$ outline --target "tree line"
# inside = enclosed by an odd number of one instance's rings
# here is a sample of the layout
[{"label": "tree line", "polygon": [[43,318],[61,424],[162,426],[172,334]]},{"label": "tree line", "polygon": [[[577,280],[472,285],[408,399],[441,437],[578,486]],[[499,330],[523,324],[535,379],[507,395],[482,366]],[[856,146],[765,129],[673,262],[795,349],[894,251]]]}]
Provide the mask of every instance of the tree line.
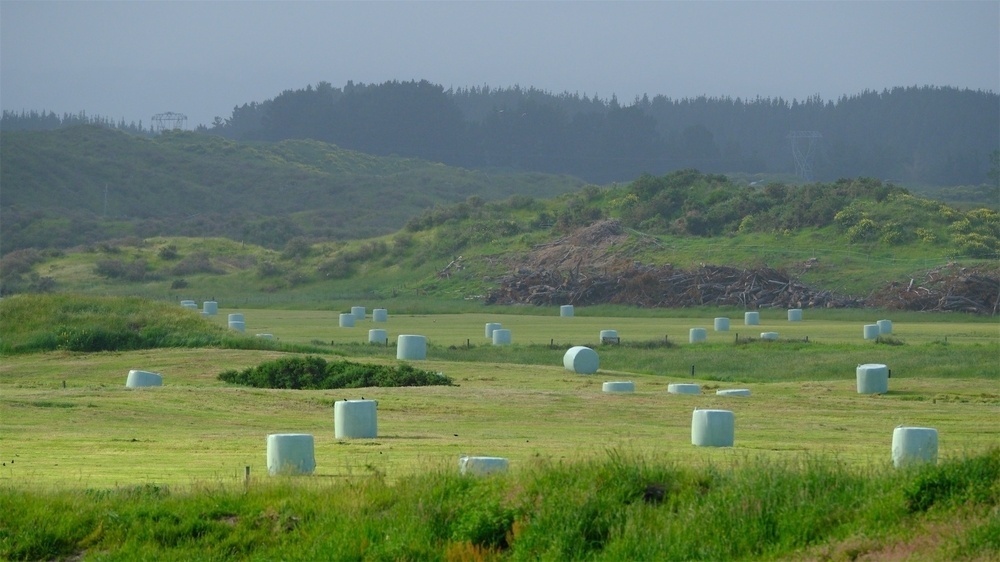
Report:
[{"label": "tree line", "polygon": [[[799,174],[805,181],[831,181],[846,177],[872,177],[905,184],[946,186],[990,184],[991,156],[1000,149],[1000,97],[994,92],[927,86],[899,87],[879,92],[871,90],[827,102],[816,96],[807,99],[706,97],[675,99],[660,95],[639,97],[629,103],[576,93],[555,94],[529,87],[471,87],[452,89],[422,80],[334,86],[327,82],[284,91],[272,99],[235,106],[231,115],[197,127],[197,131],[237,140],[276,141],[291,139],[314,139],[370,154],[413,157],[473,169],[497,168],[572,175],[596,184],[632,180],[644,173],[658,175],[691,167],[708,173]],[[0,124],[3,130],[56,128],[79,123],[97,124],[141,134],[152,134],[144,125],[84,115],[4,111]]]},{"label": "tree line", "polygon": [[[1000,148],[1000,98],[996,93],[927,86],[865,92],[833,101],[812,97],[802,101],[767,98],[702,97],[678,99],[642,96],[627,104],[580,94],[553,94],[529,87],[492,88],[488,86],[450,89],[424,81],[392,81],[379,84],[346,84],[342,89],[325,82],[295,90],[287,90],[272,99],[234,107],[232,115],[200,130],[236,139],[274,141],[293,138],[311,138],[374,154],[412,156],[469,168],[505,168],[569,174],[597,183],[632,180],[644,173],[657,175],[689,167],[712,173],[736,172],[774,174],[803,172],[797,168],[793,148],[798,150],[810,175],[804,180],[829,181],[844,177],[873,177],[898,182],[939,185],[978,185],[987,181],[991,154]],[[795,139],[789,133],[810,132]]]}]

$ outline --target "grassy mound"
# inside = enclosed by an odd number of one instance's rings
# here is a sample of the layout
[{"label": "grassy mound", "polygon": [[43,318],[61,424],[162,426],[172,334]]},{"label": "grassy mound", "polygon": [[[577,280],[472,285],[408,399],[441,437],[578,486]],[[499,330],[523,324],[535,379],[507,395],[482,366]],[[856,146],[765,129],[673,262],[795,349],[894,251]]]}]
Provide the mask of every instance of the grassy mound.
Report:
[{"label": "grassy mound", "polygon": [[179,306],[132,297],[95,297],[68,295],[19,295],[0,300],[0,317],[4,323],[0,341],[0,353],[22,353],[57,350],[86,352],[131,350],[164,347],[198,347],[222,345],[228,334],[224,329]]},{"label": "grassy mound", "polygon": [[330,362],[315,356],[281,358],[239,371],[227,370],[218,375],[219,380],[229,383],[262,388],[319,390],[345,388],[452,385],[452,380],[447,376],[430,371],[417,369],[407,364],[392,366],[358,363],[345,360]]}]

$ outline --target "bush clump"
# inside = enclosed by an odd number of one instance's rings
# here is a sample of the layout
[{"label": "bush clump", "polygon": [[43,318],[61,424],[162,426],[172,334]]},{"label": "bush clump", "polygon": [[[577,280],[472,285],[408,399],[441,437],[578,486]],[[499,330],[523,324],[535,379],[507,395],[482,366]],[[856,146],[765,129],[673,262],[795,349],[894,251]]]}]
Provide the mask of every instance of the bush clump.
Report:
[{"label": "bush clump", "polygon": [[343,388],[422,386],[440,385],[449,386],[453,384],[452,379],[442,374],[415,368],[405,363],[395,366],[356,363],[344,360],[329,362],[318,356],[284,358],[266,362],[240,371],[228,370],[219,374],[218,379],[228,383],[261,388],[317,390]]}]

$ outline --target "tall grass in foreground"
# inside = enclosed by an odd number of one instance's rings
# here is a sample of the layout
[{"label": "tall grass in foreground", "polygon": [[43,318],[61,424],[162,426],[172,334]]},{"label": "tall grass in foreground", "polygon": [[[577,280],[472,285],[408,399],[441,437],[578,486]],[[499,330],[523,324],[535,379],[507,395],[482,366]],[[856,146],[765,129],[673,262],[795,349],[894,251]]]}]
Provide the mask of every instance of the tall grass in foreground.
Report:
[{"label": "tall grass in foreground", "polygon": [[[250,483],[245,489],[206,484],[182,490],[150,484],[124,488],[80,490],[43,490],[0,488],[0,558],[17,560],[73,558],[111,560],[633,560],[715,560],[797,558],[847,560],[904,546],[921,560],[995,559],[1000,550],[1000,448],[981,455],[908,470],[881,469],[858,471],[829,458],[803,458],[785,463],[751,459],[695,470],[611,451],[605,459],[578,463],[540,463],[506,475],[480,478],[437,472],[416,475],[390,485],[377,475],[342,481],[278,477]],[[917,539],[914,533],[943,520],[949,531],[934,541]]]}]

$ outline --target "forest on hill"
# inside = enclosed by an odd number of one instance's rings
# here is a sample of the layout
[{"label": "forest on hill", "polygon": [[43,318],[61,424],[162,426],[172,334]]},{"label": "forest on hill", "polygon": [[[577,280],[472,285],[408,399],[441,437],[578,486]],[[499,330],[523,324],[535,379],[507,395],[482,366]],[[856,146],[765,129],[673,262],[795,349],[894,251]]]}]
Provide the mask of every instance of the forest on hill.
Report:
[{"label": "forest on hill", "polygon": [[[448,88],[424,80],[375,84],[347,83],[342,89],[325,82],[282,92],[273,98],[234,106],[232,113],[196,130],[235,140],[277,141],[295,139],[313,139],[374,155],[410,157],[472,169],[509,169],[571,175],[596,184],[630,181],[644,173],[658,175],[688,167],[711,173],[796,174],[806,181],[831,181],[847,177],[871,177],[907,185],[977,186],[988,182],[991,162],[1000,152],[1000,98],[997,93],[943,87],[913,86],[841,96],[837,101],[824,101],[817,96],[808,99],[704,97],[677,99],[644,96],[628,103],[576,93],[554,94],[529,87],[480,87]],[[51,113],[3,113],[0,130],[51,129],[61,120]],[[89,120],[135,132],[150,132],[140,124],[115,123],[93,117],[64,115],[63,124]]]},{"label": "forest on hill", "polygon": [[[979,185],[987,180],[990,155],[1000,147],[1000,97],[996,93],[931,87],[909,87],[840,97],[837,101],[719,98],[670,99],[664,96],[643,97],[627,104],[575,94],[554,95],[531,88],[476,88],[448,89],[425,81],[394,82],[379,84],[352,84],[340,89],[324,83],[284,92],[270,100],[235,107],[230,118],[217,120],[207,131],[233,138],[272,140],[309,137],[372,154],[401,154],[471,168],[502,167],[573,175],[595,183],[633,180],[644,172],[656,175],[679,169],[695,168],[705,172],[798,173],[806,180],[832,181],[844,177],[871,177],[899,182],[941,185]],[[796,167],[793,142],[807,168]],[[792,132],[808,133],[796,139],[788,138]]]}]

